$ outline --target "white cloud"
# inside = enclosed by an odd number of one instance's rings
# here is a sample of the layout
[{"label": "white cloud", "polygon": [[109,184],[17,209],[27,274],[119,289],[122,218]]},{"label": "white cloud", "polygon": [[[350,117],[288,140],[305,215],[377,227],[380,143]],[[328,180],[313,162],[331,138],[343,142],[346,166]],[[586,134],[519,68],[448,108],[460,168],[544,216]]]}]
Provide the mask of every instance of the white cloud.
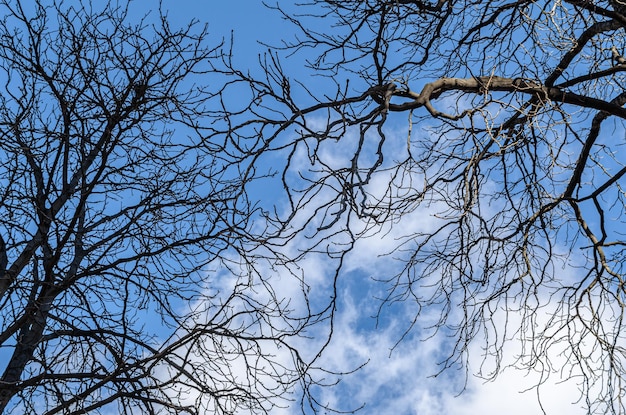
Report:
[{"label": "white cloud", "polygon": [[[577,384],[573,381],[564,382],[555,375],[539,388],[541,405],[535,387],[541,380],[538,373],[522,371],[509,366],[493,382],[486,382],[470,373],[464,391],[465,374],[463,369],[448,369],[435,378],[431,376],[439,371],[438,363],[449,347],[448,339],[438,335],[424,342],[414,334],[396,346],[395,342],[402,333],[400,324],[393,324],[373,330],[363,330],[361,326],[366,313],[372,310],[367,300],[357,300],[345,291],[345,301],[340,313],[335,330],[335,337],[325,355],[324,364],[339,370],[357,366],[365,361],[370,361],[363,369],[344,377],[336,388],[323,390],[323,401],[342,409],[352,409],[366,403],[360,414],[369,415],[384,413],[398,415],[432,415],[444,413],[459,415],[479,414],[484,415],[515,415],[540,414],[544,410],[549,414],[584,414]],[[506,344],[503,353],[511,363],[520,345],[513,341]],[[471,347],[470,362],[479,363],[481,359],[480,341]],[[552,362],[556,367],[566,364],[563,357],[551,356]],[[398,321],[402,321],[402,315],[397,315]],[[406,318],[412,317],[407,313]]]},{"label": "white cloud", "polygon": [[[411,325],[416,312],[416,305],[406,300],[385,307],[377,325],[373,316],[378,313],[380,302],[376,298],[384,297],[386,286],[371,278],[383,279],[397,275],[401,270],[403,252],[396,251],[393,256],[380,257],[380,253],[390,253],[406,235],[430,231],[439,225],[432,213],[440,210],[435,203],[416,206],[396,221],[368,229],[365,223],[353,222],[353,226],[364,235],[345,259],[343,271],[337,283],[339,298],[334,327],[334,337],[316,364],[339,372],[352,370],[369,361],[362,369],[339,378],[331,374],[326,375],[329,382],[341,380],[337,387],[319,389],[320,401],[338,409],[350,410],[365,404],[361,414],[426,415],[448,413],[458,415],[472,414],[495,415],[539,414],[544,410],[550,414],[565,413],[575,415],[584,413],[576,379],[565,381],[558,370],[571,364],[556,350],[544,358],[555,369],[539,390],[532,388],[544,380],[538,373],[521,370],[512,366],[524,347],[531,346],[514,337],[501,344],[500,374],[490,383],[473,375],[479,372],[484,352],[482,339],[478,338],[468,347],[470,367],[448,369],[436,377],[431,377],[440,370],[438,363],[450,353],[453,340],[443,332],[424,341],[429,332],[422,329],[438,319],[440,310],[427,308],[421,311],[418,324],[401,342],[397,342]],[[311,246],[316,246],[317,252],[308,252],[297,264],[262,262],[257,263],[259,274],[252,278],[250,295],[263,302],[275,295],[278,300],[289,301],[289,308],[297,313],[306,311],[305,293],[313,307],[322,307],[332,295],[333,275],[336,263],[325,254],[325,249],[331,250],[346,239],[344,234],[333,234],[321,245],[307,238],[311,233],[297,235],[284,246],[276,248],[287,257],[299,256]],[[314,356],[324,342],[328,327],[322,325],[306,333],[312,338],[292,339],[292,344],[307,358]],[[331,197],[325,191],[316,194],[316,203],[302,206],[292,224],[314,230],[321,222],[321,217],[307,224],[319,202]],[[383,172],[373,176],[368,188],[372,197],[382,197],[390,182],[389,173]],[[506,316],[501,312],[494,317],[493,326],[499,328],[509,325],[513,334],[522,323],[513,312]],[[322,147],[325,156],[333,166],[344,164],[348,153]],[[273,359],[288,367],[292,363],[289,354],[270,345],[265,351],[275,355]],[[311,165],[307,155],[300,151],[292,163],[297,173]],[[556,311],[549,297],[540,293],[536,300],[543,305],[541,312],[547,316]],[[221,276],[216,284],[227,295],[236,280],[229,276]],[[299,414],[299,407],[286,409],[273,408],[272,414]],[[241,378],[245,376],[245,367],[232,363],[231,371]],[[484,372],[495,367],[491,358],[485,360]],[[567,280],[575,273],[575,269],[561,270]],[[424,285],[415,288],[428,290]],[[465,368],[469,374],[466,383]]]}]

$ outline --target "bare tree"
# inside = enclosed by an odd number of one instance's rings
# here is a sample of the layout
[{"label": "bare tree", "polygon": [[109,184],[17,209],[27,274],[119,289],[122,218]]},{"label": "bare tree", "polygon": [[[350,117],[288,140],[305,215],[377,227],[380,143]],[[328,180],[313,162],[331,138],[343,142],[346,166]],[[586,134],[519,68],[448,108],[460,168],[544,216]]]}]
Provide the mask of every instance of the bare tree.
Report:
[{"label": "bare tree", "polygon": [[[228,86],[218,87],[230,73],[228,50],[225,55],[220,44],[208,46],[207,29],[194,23],[179,30],[169,26],[166,15],[157,13],[138,19],[137,11],[111,2],[90,6],[90,2],[8,1],[0,1],[0,316],[0,413],[204,413],[265,412],[289,399],[284,393],[298,387],[305,397],[313,382],[311,362],[292,345],[306,329],[324,319],[306,307],[306,290],[302,290],[301,309],[295,310],[261,273],[264,259],[273,257],[252,226],[260,212],[245,193],[257,174],[245,149],[247,144],[210,126],[218,121]],[[216,80],[214,89],[203,87]]]},{"label": "bare tree", "polygon": [[[403,260],[402,271],[394,275],[373,275],[388,287],[383,303],[413,302],[417,319],[424,309],[440,311],[434,330],[453,335],[456,341],[445,364],[447,368],[466,361],[471,342],[484,342],[486,368],[482,375],[491,380],[500,373],[504,345],[513,340],[523,342],[517,366],[542,373],[542,380],[556,370],[580,386],[584,405],[593,413],[625,413],[626,298],[624,258],[626,197],[621,183],[626,170],[623,141],[626,97],[624,53],[626,18],[618,1],[464,1],[390,0],[352,1],[312,0],[296,11],[276,9],[299,30],[295,40],[271,51],[262,62],[265,77],[243,76],[256,94],[255,118],[230,132],[244,137],[261,130],[265,139],[256,146],[257,153],[281,154],[285,161],[280,168],[288,211],[269,215],[287,241],[304,232],[309,243],[302,251],[322,252],[339,259],[338,279],[343,259],[358,239],[417,211],[430,211],[431,229],[406,232],[385,260]],[[313,77],[293,79],[286,67],[305,64]],[[553,368],[552,354],[561,353],[568,362],[566,368]]]}]

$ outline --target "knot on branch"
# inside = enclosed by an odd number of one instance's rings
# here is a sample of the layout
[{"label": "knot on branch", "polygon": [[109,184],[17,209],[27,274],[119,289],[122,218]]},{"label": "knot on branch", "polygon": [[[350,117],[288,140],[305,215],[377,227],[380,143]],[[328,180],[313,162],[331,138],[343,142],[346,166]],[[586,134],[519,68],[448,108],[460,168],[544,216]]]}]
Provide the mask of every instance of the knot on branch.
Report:
[{"label": "knot on branch", "polygon": [[146,82],[144,81],[137,81],[132,84],[133,96],[132,100],[134,104],[142,102],[146,93],[148,86]]},{"label": "knot on branch", "polygon": [[369,89],[369,94],[375,102],[383,107],[385,111],[388,111],[391,98],[397,89],[397,85],[392,82],[383,85],[375,86]]}]

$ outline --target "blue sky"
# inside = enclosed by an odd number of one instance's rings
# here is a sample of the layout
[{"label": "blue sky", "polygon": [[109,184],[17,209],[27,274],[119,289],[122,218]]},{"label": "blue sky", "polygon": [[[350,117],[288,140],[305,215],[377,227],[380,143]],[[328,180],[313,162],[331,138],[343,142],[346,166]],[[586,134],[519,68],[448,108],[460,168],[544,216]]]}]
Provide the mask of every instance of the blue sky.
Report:
[{"label": "blue sky", "polygon": [[236,58],[242,63],[246,62],[251,63],[255,62],[257,54],[265,49],[259,46],[257,41],[269,42],[281,39],[281,35],[287,31],[288,27],[278,14],[271,11],[264,7],[261,1],[245,1],[241,0],[225,2],[206,2],[194,1],[166,0],[162,3],[167,10],[173,22],[185,23],[191,18],[198,19],[201,23],[209,23],[209,32],[217,39],[222,38],[229,39],[232,30],[235,37],[236,47],[238,52]]}]

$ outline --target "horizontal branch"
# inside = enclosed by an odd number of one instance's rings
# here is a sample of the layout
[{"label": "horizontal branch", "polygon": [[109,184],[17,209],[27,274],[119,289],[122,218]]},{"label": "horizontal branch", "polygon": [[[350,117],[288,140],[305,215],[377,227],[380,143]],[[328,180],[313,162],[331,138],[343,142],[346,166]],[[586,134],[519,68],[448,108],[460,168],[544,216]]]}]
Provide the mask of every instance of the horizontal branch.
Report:
[{"label": "horizontal branch", "polygon": [[566,91],[556,87],[548,87],[535,81],[519,78],[506,78],[494,76],[485,76],[469,78],[441,78],[425,85],[420,93],[398,89],[394,84],[390,84],[386,87],[388,92],[392,92],[392,95],[411,99],[411,101],[400,103],[390,103],[387,98],[389,95],[381,91],[380,87],[371,89],[370,96],[378,103],[385,106],[391,111],[405,111],[421,107],[425,107],[433,116],[454,119],[459,119],[466,115],[467,111],[457,115],[450,115],[439,112],[431,105],[431,100],[435,99],[445,92],[455,91],[481,94],[492,91],[496,91],[529,94],[537,97],[542,100],[564,103],[599,110],[626,119],[626,108],[607,101]]}]

